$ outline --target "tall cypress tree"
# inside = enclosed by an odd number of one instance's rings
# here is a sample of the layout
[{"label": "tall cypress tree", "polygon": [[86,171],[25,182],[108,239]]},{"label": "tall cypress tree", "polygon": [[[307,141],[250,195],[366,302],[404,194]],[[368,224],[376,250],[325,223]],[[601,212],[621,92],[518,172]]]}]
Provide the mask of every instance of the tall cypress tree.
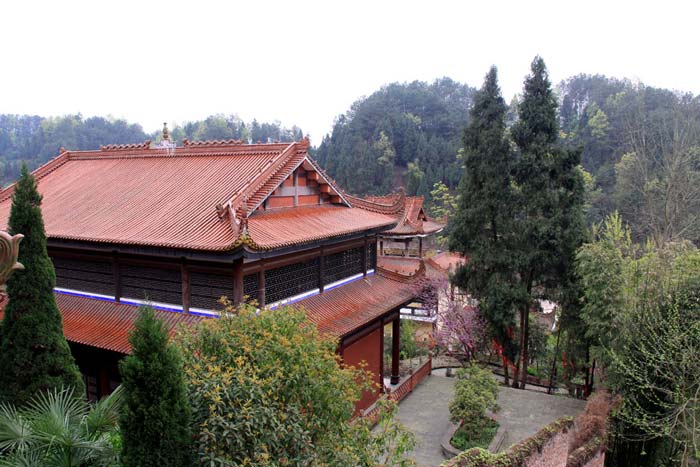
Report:
[{"label": "tall cypress tree", "polygon": [[[496,68],[492,67],[486,76],[483,87],[475,94],[469,126],[465,130],[463,138],[465,168],[459,188],[460,200],[453,222],[449,249],[463,253],[469,260],[456,273],[454,282],[479,300],[481,313],[489,323],[493,334],[511,358],[511,345],[508,329],[512,326],[514,318],[514,304],[520,300],[513,251],[517,246],[514,220],[515,195],[511,181],[514,159],[505,132],[506,106],[499,89]],[[508,384],[508,365],[504,357],[504,368]]]},{"label": "tall cypress tree", "polygon": [[151,308],[143,306],[129,338],[133,352],[120,363],[124,392],[124,409],[119,421],[123,438],[122,465],[126,467],[187,466],[191,461],[191,445],[190,428],[191,410],[187,397],[181,358],[176,348],[168,343],[168,334],[163,322],[157,318]]},{"label": "tall cypress tree", "polygon": [[73,386],[76,394],[84,394],[84,382],[72,356],[63,332],[62,318],[54,298],[55,272],[47,251],[46,238],[40,205],[42,198],[38,192],[35,179],[23,164],[20,177],[15,186],[9,220],[10,234],[22,233],[24,237],[17,260],[25,266],[24,270],[16,271],[7,282],[8,300],[0,333],[0,400],[20,405],[29,400],[36,392],[56,388]]},{"label": "tall cypress tree", "polygon": [[519,248],[518,261],[520,284],[523,298],[520,302],[520,361],[522,365],[521,387],[525,388],[528,360],[529,314],[535,299],[555,299],[564,297],[562,290],[574,288],[572,272],[575,249],[582,243],[584,227],[582,214],[583,182],[578,166],[580,162],[580,151],[566,150],[557,145],[559,130],[557,118],[557,100],[552,90],[545,64],[542,58],[538,56],[532,61],[531,72],[524,82],[524,93],[518,108],[519,120],[512,126],[512,135],[519,151],[519,158],[514,171],[514,180],[519,193],[518,214]]}]

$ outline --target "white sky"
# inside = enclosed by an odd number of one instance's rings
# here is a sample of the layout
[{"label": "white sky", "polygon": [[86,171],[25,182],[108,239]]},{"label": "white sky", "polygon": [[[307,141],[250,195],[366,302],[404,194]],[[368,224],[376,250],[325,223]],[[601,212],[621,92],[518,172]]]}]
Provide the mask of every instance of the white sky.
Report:
[{"label": "white sky", "polygon": [[176,122],[200,119],[215,113],[238,113],[244,120],[281,121],[285,126],[299,125],[317,146],[336,116],[345,112],[354,101],[391,81],[433,80],[444,75],[479,88],[491,63],[497,65],[506,101],[519,91],[534,54],[542,54],[554,82],[581,72],[637,79],[650,85],[700,93],[700,63],[698,59],[700,4],[695,1],[534,1],[379,1],[205,1],[175,2],[128,1],[42,2],[19,0],[2,2],[0,9],[0,113],[59,115],[81,112],[84,116],[111,115],[142,124],[146,132],[160,128],[163,121]]}]

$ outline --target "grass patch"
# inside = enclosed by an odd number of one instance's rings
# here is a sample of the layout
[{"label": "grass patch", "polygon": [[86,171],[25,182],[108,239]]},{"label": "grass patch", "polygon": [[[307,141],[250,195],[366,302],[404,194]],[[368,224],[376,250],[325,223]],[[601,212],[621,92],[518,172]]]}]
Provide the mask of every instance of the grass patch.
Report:
[{"label": "grass patch", "polygon": [[487,449],[495,435],[499,427],[499,423],[487,417],[483,416],[479,419],[473,420],[460,426],[451,439],[451,443],[454,447],[464,451],[476,447]]}]

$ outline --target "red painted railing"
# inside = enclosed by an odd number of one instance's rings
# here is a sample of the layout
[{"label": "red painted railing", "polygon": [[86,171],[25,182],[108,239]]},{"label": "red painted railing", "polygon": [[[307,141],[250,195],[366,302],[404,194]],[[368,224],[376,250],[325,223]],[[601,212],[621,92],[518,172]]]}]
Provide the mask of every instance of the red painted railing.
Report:
[{"label": "red painted railing", "polygon": [[409,377],[406,379],[397,387],[387,391],[388,397],[392,400],[399,402],[412,392],[415,387],[427,376],[430,375],[432,368],[432,357],[428,356],[428,360],[415,371],[413,369],[409,370]]},{"label": "red painted railing", "polygon": [[[409,377],[402,381],[400,385],[392,390],[388,388],[386,392],[388,399],[398,403],[411,393],[416,386],[424,379],[431,374],[432,366],[432,357],[429,355],[427,361],[422,364],[416,371],[409,370]],[[375,423],[378,412],[378,408],[376,404],[374,404],[360,415],[366,419],[373,420]]]}]

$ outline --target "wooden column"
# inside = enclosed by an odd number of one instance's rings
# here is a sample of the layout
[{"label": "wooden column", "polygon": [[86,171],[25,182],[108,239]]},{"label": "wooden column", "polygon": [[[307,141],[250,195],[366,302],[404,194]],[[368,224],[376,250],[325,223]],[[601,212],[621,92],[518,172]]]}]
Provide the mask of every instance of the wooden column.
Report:
[{"label": "wooden column", "polygon": [[261,266],[260,270],[258,274],[258,299],[259,307],[262,308],[266,305],[265,288],[265,269],[261,259]]},{"label": "wooden column", "polygon": [[399,373],[400,351],[400,317],[397,317],[392,323],[392,363],[391,376],[390,380],[391,384],[398,384],[400,377]]},{"label": "wooden column", "polygon": [[243,282],[243,258],[235,260],[233,266],[234,267],[233,274],[233,301],[234,305],[238,305],[242,303],[243,299]]},{"label": "wooden column", "polygon": [[380,240],[379,245],[379,252],[380,256],[382,256],[384,255],[384,251],[383,240]]},{"label": "wooden column", "polygon": [[405,241],[405,245],[404,249],[403,256],[409,256],[409,251],[408,253],[410,240],[406,239]]},{"label": "wooden column", "polygon": [[298,206],[298,194],[299,190],[298,185],[298,170],[293,171],[293,176],[294,196],[294,206]]},{"label": "wooden column", "polygon": [[191,305],[191,286],[190,279],[189,270],[184,259],[183,258],[181,265],[182,296],[182,304],[184,313],[188,313]]},{"label": "wooden column", "polygon": [[118,255],[115,251],[112,258],[113,262],[113,272],[114,286],[115,288],[114,293],[116,302],[120,302],[122,291],[121,277],[119,260]]},{"label": "wooden column", "polygon": [[380,387],[380,392],[383,393],[385,392],[384,377],[384,331],[385,327],[383,321],[380,324],[380,342],[379,347],[380,363],[379,367]]},{"label": "wooden column", "polygon": [[367,236],[366,238],[365,236],[362,251],[362,261],[363,277],[366,277],[368,268],[367,265],[368,241]]},{"label": "wooden column", "polygon": [[423,256],[423,248],[422,237],[420,237],[418,238],[419,242],[419,258],[422,258]]},{"label": "wooden column", "polygon": [[325,259],[325,253],[322,245],[320,249],[319,266],[319,270],[318,285],[319,291],[321,294],[324,290],[324,281]]}]

